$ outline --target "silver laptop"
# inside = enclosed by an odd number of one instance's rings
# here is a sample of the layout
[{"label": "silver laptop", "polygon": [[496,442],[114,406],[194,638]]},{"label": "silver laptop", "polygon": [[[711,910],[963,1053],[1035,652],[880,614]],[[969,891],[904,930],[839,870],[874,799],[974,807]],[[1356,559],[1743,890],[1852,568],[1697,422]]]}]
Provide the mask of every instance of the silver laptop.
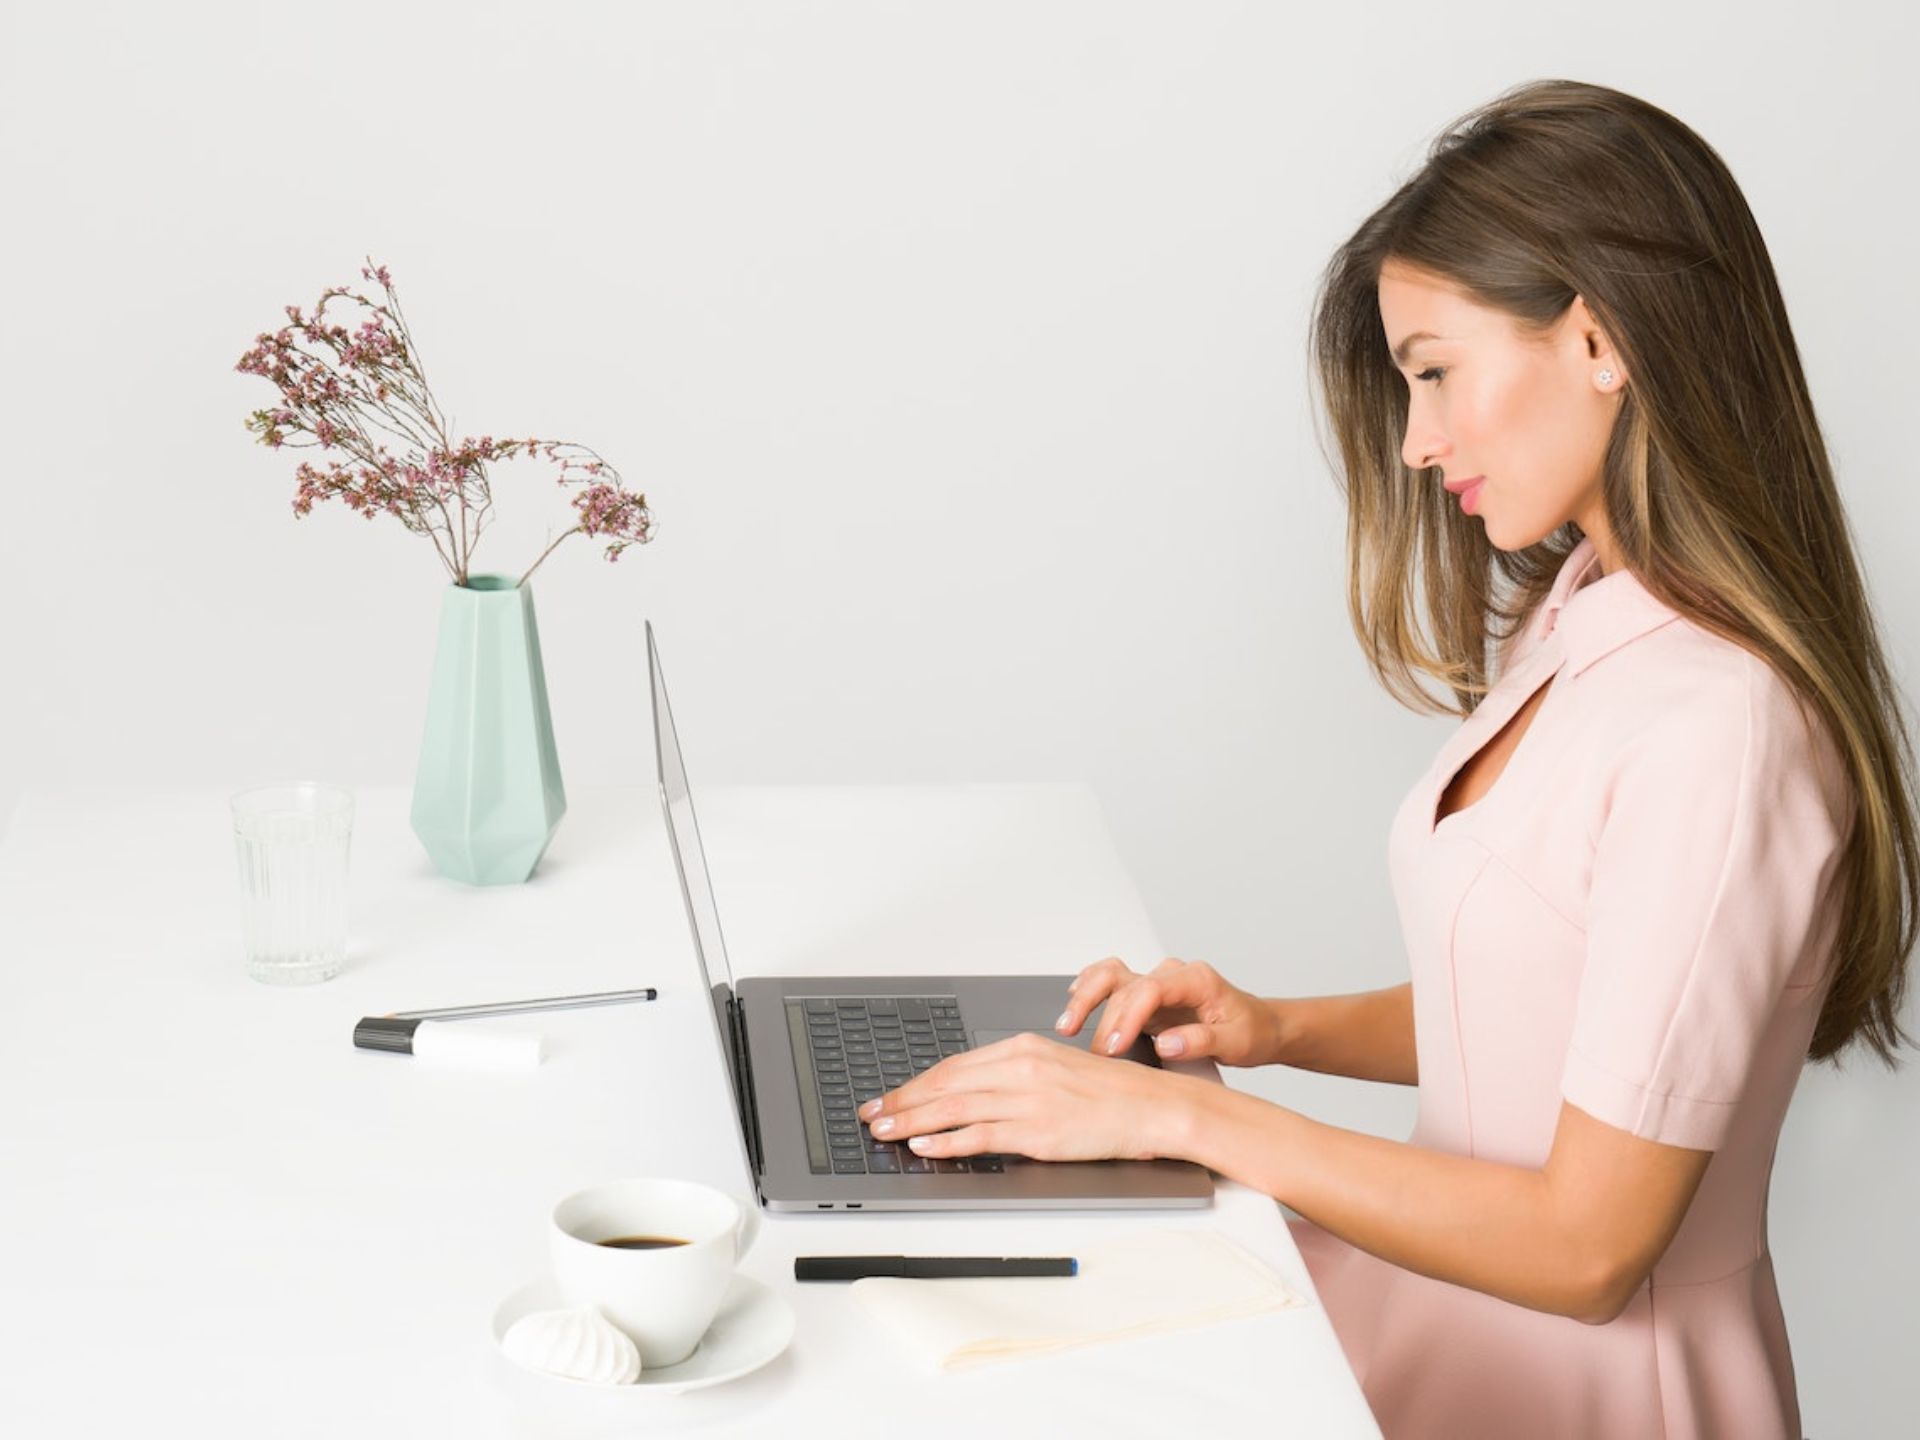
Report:
[{"label": "silver laptop", "polygon": [[[1071,1040],[1052,1031],[1072,976],[949,976],[732,978],[651,622],[646,624],[660,795],[701,972],[707,987],[757,1195],[769,1209],[790,1211],[1154,1207],[1204,1207],[1212,1201],[1212,1176],[1206,1168],[1182,1160],[1043,1162],[1012,1155],[930,1159],[873,1138],[856,1107],[954,1053],[1028,1030],[1085,1049],[1096,1027],[1092,1015]],[[1159,1065],[1150,1042],[1143,1038],[1113,1062]]]}]

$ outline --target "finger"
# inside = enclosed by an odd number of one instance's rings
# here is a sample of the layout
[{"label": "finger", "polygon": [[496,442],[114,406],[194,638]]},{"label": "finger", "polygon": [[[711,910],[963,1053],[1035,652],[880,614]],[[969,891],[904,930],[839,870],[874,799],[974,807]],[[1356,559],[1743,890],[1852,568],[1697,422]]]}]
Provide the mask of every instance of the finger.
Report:
[{"label": "finger", "polygon": [[969,1076],[963,1083],[956,1078],[981,1065],[991,1065],[1005,1058],[1020,1036],[1012,1036],[946,1057],[905,1083],[866,1102],[857,1112],[861,1119],[870,1120],[878,1115],[925,1103],[950,1091],[958,1082],[977,1087],[977,1078]]},{"label": "finger", "polygon": [[[1123,991],[1109,1006],[1102,1024],[1108,1035],[1102,1043],[1108,1047],[1096,1053],[1115,1053],[1124,1048],[1159,1015],[1164,1028],[1186,1023],[1207,1014],[1207,1006],[1219,993],[1220,979],[1207,963],[1172,960],[1159,967],[1147,979],[1156,989],[1152,1005],[1132,991]],[[1114,1031],[1126,1031],[1125,1038],[1116,1044],[1111,1038]]]},{"label": "finger", "polygon": [[1163,1059],[1194,1059],[1213,1053],[1215,1035],[1212,1026],[1201,1023],[1173,1027],[1159,1032],[1154,1041],[1156,1053]]},{"label": "finger", "polygon": [[1202,963],[1169,957],[1136,984],[1121,990],[1108,1006],[1094,1041],[1094,1054],[1115,1055],[1130,1047],[1158,1014],[1169,1020],[1188,1020],[1206,999],[1214,982],[1211,970]]},{"label": "finger", "polygon": [[929,1102],[878,1115],[868,1126],[875,1138],[897,1141],[918,1135],[946,1130],[987,1119],[996,1102],[988,1093],[971,1091],[944,1095]]},{"label": "finger", "polygon": [[1090,1047],[1095,1054],[1115,1055],[1130,1046],[1156,1013],[1177,1003],[1174,989],[1164,982],[1165,978],[1177,974],[1187,962],[1169,956],[1140,980],[1162,982],[1149,991],[1143,984],[1124,987],[1113,996]]},{"label": "finger", "polygon": [[1176,1021],[1190,1021],[1196,1018],[1192,1009],[1182,1003],[1183,996],[1173,982],[1173,977],[1155,978],[1156,994],[1150,998],[1143,997],[1137,1002],[1133,996],[1121,996],[1117,1003],[1118,1013],[1110,1016],[1108,1023],[1113,1032],[1109,1040],[1109,1053],[1119,1053],[1129,1047],[1153,1025],[1169,1027]]},{"label": "finger", "polygon": [[876,1115],[868,1127],[876,1138],[897,1142],[915,1135],[939,1132],[991,1120],[1000,1120],[1025,1115],[1033,1109],[1031,1075],[1027,1074],[1027,1089],[981,1086],[947,1092],[928,1101]]},{"label": "finger", "polygon": [[1010,1141],[1008,1128],[1003,1125],[990,1122],[973,1124],[957,1129],[934,1134],[922,1134],[911,1137],[906,1143],[912,1152],[926,1158],[943,1158],[978,1154],[1021,1153]]},{"label": "finger", "polygon": [[1081,986],[1088,980],[1095,977],[1102,977],[1123,982],[1134,974],[1123,959],[1116,955],[1110,955],[1083,970],[1069,986],[1069,993],[1078,993]]},{"label": "finger", "polygon": [[951,1062],[959,1060],[961,1056],[946,1057],[912,1079],[867,1101],[856,1111],[859,1117],[870,1122],[879,1115],[897,1113],[901,1110],[928,1103],[947,1092],[955,1070]]},{"label": "finger", "polygon": [[1118,1054],[1130,1046],[1157,1013],[1189,1003],[1194,992],[1194,977],[1187,961],[1169,956],[1145,976],[1135,976],[1111,998],[1090,1046],[1092,1053],[1104,1055]]},{"label": "finger", "polygon": [[1109,956],[1086,967],[1068,984],[1069,997],[1080,995],[1088,983],[1102,977],[1124,976],[1130,973],[1119,956]]},{"label": "finger", "polygon": [[1070,993],[1076,990],[1079,985],[1094,971],[1103,966],[1124,965],[1119,956],[1110,956],[1084,968],[1069,984],[1068,989]]},{"label": "finger", "polygon": [[1108,1055],[1116,1054],[1130,1045],[1149,1018],[1165,1004],[1164,981],[1154,976],[1142,976],[1118,992],[1107,1006],[1095,1033],[1090,1047],[1095,1054]]},{"label": "finger", "polygon": [[1116,957],[1109,957],[1083,971],[1075,980],[1064,1011],[1055,1024],[1056,1031],[1066,1035],[1076,1034],[1088,1014],[1102,1003],[1115,989],[1133,978],[1133,973]]}]

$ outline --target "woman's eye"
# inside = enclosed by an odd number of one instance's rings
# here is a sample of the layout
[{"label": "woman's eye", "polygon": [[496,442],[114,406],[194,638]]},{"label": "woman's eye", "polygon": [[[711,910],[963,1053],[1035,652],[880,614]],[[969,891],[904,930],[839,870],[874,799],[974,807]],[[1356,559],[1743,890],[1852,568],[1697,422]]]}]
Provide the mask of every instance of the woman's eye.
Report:
[{"label": "woman's eye", "polygon": [[1431,380],[1438,384],[1440,376],[1445,373],[1444,367],[1431,367],[1416,375],[1415,378],[1422,381]]}]

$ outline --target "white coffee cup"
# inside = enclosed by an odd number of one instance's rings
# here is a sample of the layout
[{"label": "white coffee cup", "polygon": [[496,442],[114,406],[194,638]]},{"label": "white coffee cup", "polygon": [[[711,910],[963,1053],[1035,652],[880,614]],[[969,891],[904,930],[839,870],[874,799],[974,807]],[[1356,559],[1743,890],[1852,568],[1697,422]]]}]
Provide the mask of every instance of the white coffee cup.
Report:
[{"label": "white coffee cup", "polygon": [[[733,1273],[759,1233],[761,1220],[757,1204],[743,1203],[720,1190],[696,1182],[663,1178],[632,1178],[586,1188],[559,1201],[552,1214],[549,1239],[554,1278],[568,1306],[594,1306],[636,1342],[644,1369],[665,1368],[688,1358],[712,1323]],[[676,1239],[686,1243],[647,1249],[618,1248],[600,1242],[637,1235]]]}]

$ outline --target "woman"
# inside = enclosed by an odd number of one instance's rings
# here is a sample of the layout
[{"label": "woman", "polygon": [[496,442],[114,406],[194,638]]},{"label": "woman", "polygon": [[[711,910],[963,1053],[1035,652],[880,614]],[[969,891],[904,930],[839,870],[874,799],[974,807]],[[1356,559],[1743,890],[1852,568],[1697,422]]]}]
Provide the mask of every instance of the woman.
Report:
[{"label": "woman", "polygon": [[[1668,113],[1605,87],[1552,80],[1513,89],[1445,133],[1422,168],[1336,254],[1318,295],[1312,341],[1350,503],[1350,614],[1376,674],[1403,700],[1467,717],[1398,807],[1388,851],[1412,981],[1379,993],[1312,1000],[1258,1000],[1199,963],[1168,960],[1144,975],[1109,957],[1078,975],[1058,1027],[1069,1036],[1106,1002],[1088,1050],[1025,1035],[948,1059],[863,1110],[873,1132],[935,1157],[1006,1151],[1043,1159],[1172,1156],[1198,1161],[1291,1205],[1295,1239],[1386,1436],[1800,1436],[1797,1395],[1764,1225],[1773,1149],[1801,1067],[1862,1041],[1893,1066],[1919,880],[1910,750],[1775,277],[1751,214],[1718,154]],[[1284,1065],[1419,1086],[1419,1123],[1405,1144],[1343,1131],[1205,1080],[1104,1059],[1146,1031],[1161,1055]],[[1411,678],[1416,670],[1448,685],[1459,708],[1437,706]]]}]

